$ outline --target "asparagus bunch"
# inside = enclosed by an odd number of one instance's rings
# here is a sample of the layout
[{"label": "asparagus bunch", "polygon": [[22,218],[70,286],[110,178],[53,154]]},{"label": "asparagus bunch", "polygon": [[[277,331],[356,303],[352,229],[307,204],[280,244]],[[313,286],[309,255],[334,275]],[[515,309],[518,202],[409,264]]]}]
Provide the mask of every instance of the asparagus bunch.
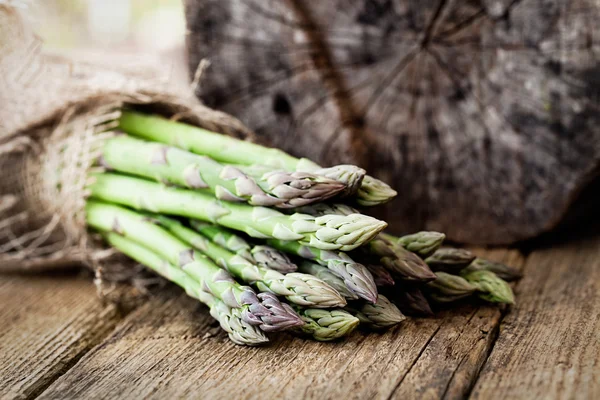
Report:
[{"label": "asparagus bunch", "polygon": [[[118,126],[128,134],[115,135],[104,142],[100,163],[109,172],[89,173],[89,194],[86,210],[87,226],[99,232],[108,244],[183,288],[188,295],[207,305],[212,315],[236,344],[257,345],[268,341],[266,333],[288,329],[323,342],[349,335],[358,325],[373,330],[386,329],[402,322],[405,314],[421,316],[433,314],[429,302],[446,303],[475,296],[490,302],[513,303],[514,295],[504,280],[518,278],[518,272],[507,266],[478,258],[466,250],[440,247],[446,236],[437,232],[424,232],[398,237],[382,232],[387,223],[363,214],[345,201],[362,206],[372,206],[386,202],[397,194],[389,186],[368,175],[360,167],[345,165],[323,168],[309,160],[296,158],[282,152],[187,125],[137,113],[124,112]],[[335,198],[337,202],[324,203]]]}]

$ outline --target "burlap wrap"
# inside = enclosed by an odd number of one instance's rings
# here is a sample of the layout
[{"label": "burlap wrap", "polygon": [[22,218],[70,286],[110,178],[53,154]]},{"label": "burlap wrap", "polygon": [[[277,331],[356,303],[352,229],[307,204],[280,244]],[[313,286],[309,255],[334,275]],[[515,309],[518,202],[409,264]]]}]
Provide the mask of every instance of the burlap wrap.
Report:
[{"label": "burlap wrap", "polygon": [[[86,232],[84,212],[86,176],[97,158],[99,146],[115,123],[123,106],[143,108],[209,129],[238,137],[249,138],[250,132],[233,117],[207,108],[197,101],[189,88],[180,88],[155,69],[136,65],[132,68],[110,65],[98,66],[45,54],[40,39],[36,37],[19,11],[0,0],[0,272],[29,270],[34,271],[53,269],[80,263],[94,267],[109,254]],[[119,279],[119,267],[114,262],[103,266],[106,279]]]}]

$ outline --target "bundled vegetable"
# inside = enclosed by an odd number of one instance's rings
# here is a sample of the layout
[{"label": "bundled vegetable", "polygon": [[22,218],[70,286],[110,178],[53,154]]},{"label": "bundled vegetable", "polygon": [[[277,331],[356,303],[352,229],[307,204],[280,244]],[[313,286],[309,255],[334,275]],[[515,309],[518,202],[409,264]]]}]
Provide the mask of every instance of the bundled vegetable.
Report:
[{"label": "bundled vegetable", "polygon": [[350,334],[357,326],[377,330],[390,328],[400,323],[409,315],[431,315],[431,305],[475,297],[494,303],[514,303],[512,290],[501,277],[514,280],[519,274],[505,265],[480,259],[466,250],[441,247],[445,236],[436,232],[422,232],[397,238],[382,231],[388,226],[385,222],[361,213],[353,205],[374,206],[388,201],[396,195],[395,191],[357,166],[345,165],[324,168],[306,159],[298,159],[283,152],[156,116],[124,111],[118,122],[120,131],[104,140],[98,163],[102,168],[89,174],[86,214],[88,227],[99,232],[108,244],[183,288],[187,294],[207,305],[212,315],[236,344],[257,345],[269,341],[265,333],[286,330],[321,341],[330,341]]}]

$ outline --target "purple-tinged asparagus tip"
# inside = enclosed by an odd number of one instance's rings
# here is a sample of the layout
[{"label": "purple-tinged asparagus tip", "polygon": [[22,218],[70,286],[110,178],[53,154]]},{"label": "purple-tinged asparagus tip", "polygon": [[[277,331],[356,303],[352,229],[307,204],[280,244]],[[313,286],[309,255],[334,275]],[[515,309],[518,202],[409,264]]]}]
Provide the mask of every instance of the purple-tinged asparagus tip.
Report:
[{"label": "purple-tinged asparagus tip", "polygon": [[267,310],[267,312],[263,311],[254,314],[261,319],[262,323],[260,327],[263,331],[268,332],[286,330],[295,327],[302,326],[304,323],[295,311],[286,303],[281,303],[277,297],[270,293],[263,292],[258,294],[257,296],[261,302],[261,308]]}]

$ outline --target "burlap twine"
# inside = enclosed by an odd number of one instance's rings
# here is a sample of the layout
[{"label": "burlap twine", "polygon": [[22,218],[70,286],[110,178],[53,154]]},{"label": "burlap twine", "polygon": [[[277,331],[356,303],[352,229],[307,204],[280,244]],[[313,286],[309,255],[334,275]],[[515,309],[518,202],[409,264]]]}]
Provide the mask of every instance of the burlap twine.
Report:
[{"label": "burlap twine", "polygon": [[94,268],[101,279],[116,280],[126,279],[133,271],[130,264],[125,268],[118,261],[102,262],[112,253],[102,247],[86,230],[84,213],[87,173],[93,168],[102,142],[114,125],[122,107],[137,107],[236,137],[249,138],[252,133],[237,120],[226,114],[204,107],[193,95],[193,89],[174,86],[165,75],[152,66],[129,68],[121,66],[94,65],[45,54],[42,45],[19,10],[0,0],[0,272],[29,271],[43,271],[81,264]]}]

